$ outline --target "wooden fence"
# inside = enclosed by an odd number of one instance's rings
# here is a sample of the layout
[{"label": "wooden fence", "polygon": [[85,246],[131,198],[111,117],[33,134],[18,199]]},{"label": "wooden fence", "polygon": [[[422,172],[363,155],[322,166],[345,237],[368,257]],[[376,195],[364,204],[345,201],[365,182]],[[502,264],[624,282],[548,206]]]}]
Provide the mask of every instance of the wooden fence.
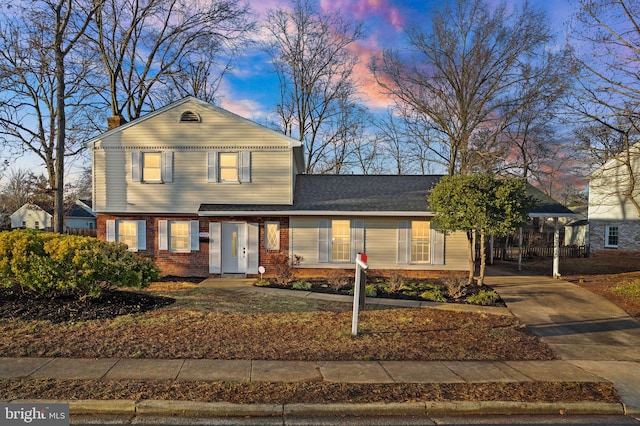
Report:
[{"label": "wooden fence", "polygon": [[[553,257],[554,253],[554,247],[544,246],[524,246],[522,249],[522,255],[523,259],[528,259],[536,257]],[[494,259],[505,260],[518,260],[519,250],[518,246],[495,247],[495,245],[493,251]],[[564,257],[573,258],[588,257],[589,251],[587,246],[561,246],[559,249],[559,256]]]}]

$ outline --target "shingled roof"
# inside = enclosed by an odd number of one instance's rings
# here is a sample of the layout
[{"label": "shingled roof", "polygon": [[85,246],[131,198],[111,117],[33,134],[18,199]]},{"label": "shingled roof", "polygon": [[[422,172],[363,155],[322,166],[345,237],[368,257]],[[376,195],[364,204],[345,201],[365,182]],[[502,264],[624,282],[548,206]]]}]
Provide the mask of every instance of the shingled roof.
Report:
[{"label": "shingled roof", "polygon": [[[296,180],[293,205],[242,204],[201,204],[199,213],[205,215],[223,214],[258,213],[319,214],[341,213],[368,214],[427,214],[430,210],[427,200],[428,193],[437,183],[443,175],[297,175]],[[541,202],[531,211],[538,216],[545,212],[551,215],[572,215],[571,211],[553,200],[538,190],[530,186],[528,192]]]}]

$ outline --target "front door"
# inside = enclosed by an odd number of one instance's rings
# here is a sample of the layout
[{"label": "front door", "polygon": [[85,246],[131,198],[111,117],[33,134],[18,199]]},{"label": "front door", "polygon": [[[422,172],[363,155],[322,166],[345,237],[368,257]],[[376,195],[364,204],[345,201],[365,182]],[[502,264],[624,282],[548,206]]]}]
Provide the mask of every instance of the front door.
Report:
[{"label": "front door", "polygon": [[224,222],[222,225],[222,273],[246,273],[246,258],[247,254],[246,239],[246,223]]}]

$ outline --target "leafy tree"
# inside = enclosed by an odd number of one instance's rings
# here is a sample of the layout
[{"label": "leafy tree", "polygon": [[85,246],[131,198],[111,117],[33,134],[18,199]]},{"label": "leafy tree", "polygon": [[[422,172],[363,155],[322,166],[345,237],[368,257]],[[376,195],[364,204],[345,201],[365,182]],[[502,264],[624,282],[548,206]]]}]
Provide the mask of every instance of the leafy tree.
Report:
[{"label": "leafy tree", "polygon": [[445,232],[462,231],[467,232],[469,265],[470,270],[468,283],[472,285],[475,269],[475,260],[473,242],[473,233],[479,235],[481,246],[481,264],[478,285],[483,285],[486,265],[485,248],[485,240],[488,235],[505,235],[517,229],[527,223],[529,219],[528,213],[534,204],[534,199],[527,195],[526,182],[522,179],[501,179],[489,174],[480,174],[462,175],[457,175],[443,177],[431,191],[428,198],[431,209],[434,213],[434,223],[436,228]]}]

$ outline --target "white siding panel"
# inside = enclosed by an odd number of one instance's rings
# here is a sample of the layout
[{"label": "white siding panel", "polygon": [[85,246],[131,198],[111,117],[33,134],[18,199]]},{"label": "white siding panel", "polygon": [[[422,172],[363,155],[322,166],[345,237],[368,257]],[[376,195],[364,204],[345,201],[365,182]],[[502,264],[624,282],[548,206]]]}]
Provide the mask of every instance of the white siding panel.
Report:
[{"label": "white siding panel", "polygon": [[[368,263],[371,269],[439,270],[467,270],[468,266],[467,262],[466,235],[462,233],[456,233],[446,236],[446,265],[431,265],[427,264],[411,265],[397,265],[397,254],[398,220],[408,220],[408,218],[378,217],[357,218],[363,220],[366,231],[365,239],[366,253],[368,257]],[[300,267],[319,268],[345,268],[345,264],[320,263],[317,256],[318,238],[318,218],[292,217],[290,221],[291,243],[291,252],[305,257]]]}]

